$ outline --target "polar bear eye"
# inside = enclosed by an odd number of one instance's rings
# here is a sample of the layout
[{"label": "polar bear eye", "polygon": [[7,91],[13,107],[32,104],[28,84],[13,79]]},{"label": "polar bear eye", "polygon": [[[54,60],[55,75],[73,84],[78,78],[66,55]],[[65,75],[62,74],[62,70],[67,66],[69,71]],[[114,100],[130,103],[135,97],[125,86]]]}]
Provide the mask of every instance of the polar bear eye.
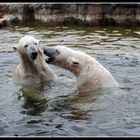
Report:
[{"label": "polar bear eye", "polygon": [[57,54],[61,53],[56,49]]},{"label": "polar bear eye", "polygon": [[23,46],[26,48],[29,46],[27,45]]}]

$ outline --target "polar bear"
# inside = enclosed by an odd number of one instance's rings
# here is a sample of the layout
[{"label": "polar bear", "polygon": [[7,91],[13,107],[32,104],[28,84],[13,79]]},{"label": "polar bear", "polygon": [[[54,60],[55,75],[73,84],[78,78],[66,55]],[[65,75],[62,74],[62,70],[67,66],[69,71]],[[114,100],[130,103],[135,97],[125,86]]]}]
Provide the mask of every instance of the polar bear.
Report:
[{"label": "polar bear", "polygon": [[46,63],[44,60],[44,56],[43,49],[39,46],[40,42],[40,41],[29,35],[25,35],[25,36],[21,38],[16,47],[13,47],[13,49],[17,51],[20,57],[20,59],[21,63],[18,65],[14,74],[13,78],[17,83],[21,82],[20,83],[36,82],[34,83],[40,82],[44,82],[48,80],[51,80],[56,79],[57,76],[55,74],[52,70]]},{"label": "polar bear", "polygon": [[92,91],[106,87],[118,87],[118,83],[117,82],[113,77],[109,71],[103,66],[94,58],[87,54],[83,52],[79,51],[63,46],[55,46],[57,47],[52,47],[44,48],[44,54],[47,56],[45,61],[49,64],[52,64],[68,70],[72,72],[77,78],[76,90],[77,90],[80,92],[88,92]]}]

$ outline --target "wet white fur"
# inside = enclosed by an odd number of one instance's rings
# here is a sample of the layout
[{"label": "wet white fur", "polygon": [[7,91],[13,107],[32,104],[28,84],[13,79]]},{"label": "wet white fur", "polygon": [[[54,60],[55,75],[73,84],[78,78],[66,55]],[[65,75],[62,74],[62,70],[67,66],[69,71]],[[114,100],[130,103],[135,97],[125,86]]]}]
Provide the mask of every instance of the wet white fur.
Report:
[{"label": "wet white fur", "polygon": [[[25,84],[27,82],[40,82],[50,80],[52,80],[56,78],[56,76],[55,74],[51,69],[46,63],[44,60],[43,48],[39,47],[39,40],[38,40],[31,36],[27,35],[23,37],[22,37],[16,47],[13,48],[18,52],[18,53],[20,57],[20,63],[17,67],[13,76],[13,79],[18,83],[23,83]],[[37,58],[34,60],[33,61],[30,57],[30,55],[32,51],[37,51],[38,53]],[[28,47],[25,47],[25,45],[28,45]]]},{"label": "wet white fur", "polygon": [[87,92],[92,91],[106,87],[117,87],[118,85],[117,81],[116,81],[108,70],[94,58],[87,54],[81,51],[79,51],[63,46],[57,46],[53,48],[56,49],[60,52],[59,53],[56,57],[56,59],[53,64],[68,70],[75,74],[75,75],[77,78],[77,82],[76,89],[81,92]]}]

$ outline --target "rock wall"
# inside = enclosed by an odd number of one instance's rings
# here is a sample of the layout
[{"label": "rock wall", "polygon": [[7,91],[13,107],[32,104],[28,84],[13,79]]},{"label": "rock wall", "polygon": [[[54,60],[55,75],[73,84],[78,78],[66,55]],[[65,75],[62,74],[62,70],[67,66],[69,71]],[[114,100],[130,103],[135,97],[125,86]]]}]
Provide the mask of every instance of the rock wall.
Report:
[{"label": "rock wall", "polygon": [[49,4],[0,4],[0,27],[5,25],[14,24],[34,23],[39,22],[46,25],[47,24],[51,25],[56,24],[66,24],[87,25],[114,25],[118,26],[123,25],[128,25],[132,26],[139,25],[140,23],[140,4],[114,4],[116,3],[110,4],[58,4],[54,3],[54,4],[47,3]]}]

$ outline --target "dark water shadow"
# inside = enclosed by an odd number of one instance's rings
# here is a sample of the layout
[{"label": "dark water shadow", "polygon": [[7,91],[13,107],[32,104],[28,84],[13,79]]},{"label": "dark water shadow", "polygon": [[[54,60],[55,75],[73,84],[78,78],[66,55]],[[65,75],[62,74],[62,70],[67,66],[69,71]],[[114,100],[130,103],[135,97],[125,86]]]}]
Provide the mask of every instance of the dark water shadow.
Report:
[{"label": "dark water shadow", "polygon": [[[46,91],[48,87],[48,89],[51,88],[51,81],[50,81],[46,83],[32,84],[30,84],[22,86],[21,90],[20,88],[17,94],[18,95],[17,99],[22,102],[22,106],[21,104],[23,110],[20,111],[22,112],[20,113],[34,116],[38,115],[42,115],[40,114],[43,113],[46,109],[47,111],[47,104],[48,100],[44,93],[44,86]],[[47,88],[46,86],[47,83]]]},{"label": "dark water shadow", "polygon": [[75,91],[72,91],[70,92],[66,95],[60,95],[50,100],[49,99],[48,105],[50,109],[47,111],[57,114],[57,116],[59,116],[64,119],[72,121],[73,120],[87,120],[94,114],[92,113],[98,111],[98,107],[95,105],[98,104],[98,100],[101,100],[99,99],[104,97],[102,96],[108,96],[110,97],[116,89],[105,89],[103,90],[99,90],[95,92],[83,93],[79,93]]}]

